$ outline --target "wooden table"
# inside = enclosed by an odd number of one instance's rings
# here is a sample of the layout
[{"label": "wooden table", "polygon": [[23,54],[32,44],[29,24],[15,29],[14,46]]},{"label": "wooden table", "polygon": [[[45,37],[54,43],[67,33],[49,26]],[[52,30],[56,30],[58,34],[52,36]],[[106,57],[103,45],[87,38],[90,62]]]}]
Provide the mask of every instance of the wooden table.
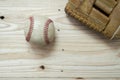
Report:
[{"label": "wooden table", "polygon": [[[120,40],[115,40],[111,41],[104,38],[104,37],[88,28],[88,27],[84,25],[70,17],[65,14],[64,9],[65,6],[68,0],[0,0],[0,16],[5,16],[5,19],[1,20],[0,21],[0,80],[78,80],[120,80]],[[56,30],[56,37],[55,42],[47,47],[42,49],[38,47],[33,47],[28,43],[25,41],[24,32],[24,27],[21,22],[27,19],[27,18],[32,15],[39,16],[39,15],[46,16],[50,17],[54,22],[54,23]]]}]

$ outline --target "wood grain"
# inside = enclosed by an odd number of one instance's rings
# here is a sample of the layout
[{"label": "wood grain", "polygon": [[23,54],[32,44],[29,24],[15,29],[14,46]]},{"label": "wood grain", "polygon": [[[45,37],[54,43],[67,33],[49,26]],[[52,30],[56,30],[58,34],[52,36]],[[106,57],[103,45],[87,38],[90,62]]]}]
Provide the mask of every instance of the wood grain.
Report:
[{"label": "wood grain", "polygon": [[[37,80],[41,79],[42,80],[78,80],[76,79],[83,80],[119,80],[120,78],[120,40],[114,40],[112,41],[108,40],[101,35],[91,30],[81,23],[66,15],[64,11],[64,8],[68,0],[16,0],[0,0],[0,15],[6,16],[4,20],[0,20],[0,80],[10,80],[8,79],[15,80],[33,80],[33,79]],[[28,19],[27,18],[32,15],[39,16],[41,15],[50,17],[54,22],[54,23],[56,30],[56,38],[54,43],[44,48],[41,48],[34,46],[31,45],[25,41],[24,31],[25,25],[23,22]],[[44,70],[39,67],[43,64],[45,68]]]}]

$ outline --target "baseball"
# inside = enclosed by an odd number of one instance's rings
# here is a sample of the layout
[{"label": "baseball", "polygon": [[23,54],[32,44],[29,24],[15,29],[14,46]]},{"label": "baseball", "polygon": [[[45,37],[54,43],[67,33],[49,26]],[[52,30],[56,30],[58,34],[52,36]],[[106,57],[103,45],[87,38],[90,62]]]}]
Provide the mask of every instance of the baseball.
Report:
[{"label": "baseball", "polygon": [[28,24],[24,31],[25,33],[26,42],[27,41],[30,43],[35,44],[40,46],[44,46],[49,44],[54,41],[55,35],[55,30],[54,25],[52,20],[44,16],[34,17],[36,16],[33,16],[29,17],[29,26]]}]

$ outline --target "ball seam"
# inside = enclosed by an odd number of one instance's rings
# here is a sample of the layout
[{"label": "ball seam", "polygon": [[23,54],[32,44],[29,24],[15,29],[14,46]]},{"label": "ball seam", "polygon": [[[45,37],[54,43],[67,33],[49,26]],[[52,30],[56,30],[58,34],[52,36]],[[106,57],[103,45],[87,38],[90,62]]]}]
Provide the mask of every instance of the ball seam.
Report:
[{"label": "ball seam", "polygon": [[54,21],[50,20],[52,19],[48,19],[45,24],[44,29],[44,39],[47,45],[48,44],[50,43],[48,36],[48,32],[49,24]]},{"label": "ball seam", "polygon": [[33,31],[34,19],[32,15],[30,18],[29,16],[30,24],[28,33],[26,37],[26,40],[29,42]]}]

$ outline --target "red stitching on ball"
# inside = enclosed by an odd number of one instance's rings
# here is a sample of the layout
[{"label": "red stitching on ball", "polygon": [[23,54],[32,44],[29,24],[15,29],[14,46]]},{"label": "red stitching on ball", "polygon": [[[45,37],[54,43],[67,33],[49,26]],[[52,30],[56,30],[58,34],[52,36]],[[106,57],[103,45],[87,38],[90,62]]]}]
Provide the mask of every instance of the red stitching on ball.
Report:
[{"label": "red stitching on ball", "polygon": [[34,22],[34,19],[32,15],[30,18],[29,16],[30,24],[29,31],[26,37],[26,40],[29,41],[30,41],[31,36],[32,34]]},{"label": "red stitching on ball", "polygon": [[52,19],[48,19],[45,24],[44,29],[44,39],[47,45],[48,44],[50,43],[48,36],[48,32],[49,24],[54,21],[50,20]]}]

